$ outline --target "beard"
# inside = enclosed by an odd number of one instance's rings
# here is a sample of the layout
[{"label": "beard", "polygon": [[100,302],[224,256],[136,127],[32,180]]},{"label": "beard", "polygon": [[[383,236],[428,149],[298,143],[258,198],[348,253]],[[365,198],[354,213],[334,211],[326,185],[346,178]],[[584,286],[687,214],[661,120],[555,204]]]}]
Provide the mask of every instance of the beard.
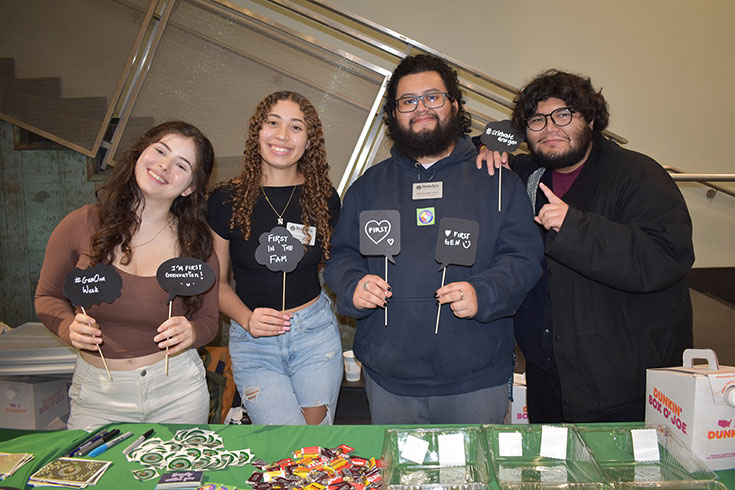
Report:
[{"label": "beard", "polygon": [[401,153],[415,160],[424,157],[439,155],[449,148],[462,133],[458,111],[452,110],[444,123],[434,113],[430,113],[437,123],[435,129],[424,129],[418,132],[400,126],[395,118],[389,123],[389,134],[393,140],[396,149]]},{"label": "beard", "polygon": [[549,154],[537,151],[536,145],[529,145],[529,149],[540,165],[550,170],[554,170],[572,166],[580,162],[584,158],[585,154],[593,139],[593,130],[585,123],[582,128],[572,139],[576,142],[565,152],[561,153]]}]

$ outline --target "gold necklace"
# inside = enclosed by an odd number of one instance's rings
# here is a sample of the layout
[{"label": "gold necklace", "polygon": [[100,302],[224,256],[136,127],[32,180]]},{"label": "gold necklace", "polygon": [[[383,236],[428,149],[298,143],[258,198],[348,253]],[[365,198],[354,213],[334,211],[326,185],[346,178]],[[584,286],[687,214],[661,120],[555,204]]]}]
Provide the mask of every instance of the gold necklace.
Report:
[{"label": "gold necklace", "polygon": [[166,220],[166,221],[163,226],[152,238],[145,242],[140,244],[135,245],[131,245],[130,249],[134,248],[138,248],[142,246],[146,245],[150,243],[158,237],[166,227],[170,225],[170,220]]},{"label": "gold necklace", "polygon": [[283,216],[288,208],[293,197],[295,191],[296,185],[293,185],[292,191],[288,200],[286,204],[281,213],[278,213],[265,192],[264,187],[261,185],[261,189],[266,201],[271,208],[277,216],[277,225],[284,225]]}]

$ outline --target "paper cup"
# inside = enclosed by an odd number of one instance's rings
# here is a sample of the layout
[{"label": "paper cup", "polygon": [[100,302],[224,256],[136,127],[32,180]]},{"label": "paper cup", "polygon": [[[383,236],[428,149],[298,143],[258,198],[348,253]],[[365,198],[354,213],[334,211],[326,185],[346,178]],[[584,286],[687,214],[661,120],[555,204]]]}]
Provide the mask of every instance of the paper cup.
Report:
[{"label": "paper cup", "polygon": [[356,359],[352,350],[348,350],[343,352],[345,378],[347,381],[354,382],[359,381],[361,373],[361,363]]}]

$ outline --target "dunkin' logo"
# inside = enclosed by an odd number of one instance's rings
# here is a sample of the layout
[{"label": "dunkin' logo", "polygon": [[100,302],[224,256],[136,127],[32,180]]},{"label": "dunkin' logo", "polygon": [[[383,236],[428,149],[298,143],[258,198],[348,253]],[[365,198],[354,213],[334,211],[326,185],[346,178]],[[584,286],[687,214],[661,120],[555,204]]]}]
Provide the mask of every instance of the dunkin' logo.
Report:
[{"label": "dunkin' logo", "polygon": [[730,428],[733,423],[733,419],[726,420],[722,419],[717,421],[717,425],[724,430],[712,430],[708,431],[707,435],[709,440],[718,439],[730,439],[735,438],[735,428]]}]

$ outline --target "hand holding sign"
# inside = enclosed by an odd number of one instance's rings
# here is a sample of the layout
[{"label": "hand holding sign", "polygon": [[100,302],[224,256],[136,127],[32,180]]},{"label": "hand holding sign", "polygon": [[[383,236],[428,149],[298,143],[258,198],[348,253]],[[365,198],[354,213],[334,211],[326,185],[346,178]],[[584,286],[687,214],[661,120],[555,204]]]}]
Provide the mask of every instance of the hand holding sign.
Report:
[{"label": "hand holding sign", "polygon": [[[388,279],[388,261],[395,263],[393,256],[399,254],[401,249],[400,238],[400,213],[396,210],[365,210],[360,213],[360,253],[366,256],[377,255],[385,257],[385,275],[384,279],[387,285]],[[384,306],[385,314],[385,326],[387,326],[388,318],[387,301]]]},{"label": "hand holding sign", "polygon": [[[108,264],[98,264],[93,267],[84,269],[75,268],[67,274],[63,288],[64,293],[74,306],[80,306],[84,315],[86,316],[86,307],[103,302],[111,303],[120,296],[122,287],[122,279],[112,266]],[[111,381],[112,377],[101,349],[97,343],[96,347]]]},{"label": "hand holding sign", "polygon": [[[177,317],[172,320],[172,304],[176,296],[193,296],[201,294],[209,290],[215,284],[215,273],[209,265],[198,259],[190,257],[178,257],[167,260],[159,266],[156,274],[159,285],[170,294],[167,302],[169,306],[168,320],[159,327],[159,332],[164,332],[167,340],[166,349],[166,359],[165,374],[168,375],[169,357],[169,344],[176,345],[180,350],[191,345],[194,339],[193,325],[185,317]],[[157,342],[163,340],[159,335],[153,339]],[[171,343],[172,338],[176,341]]]},{"label": "hand holding sign", "polygon": [[256,248],[255,258],[258,263],[265,266],[270,270],[274,272],[283,271],[283,279],[282,312],[285,308],[286,274],[295,270],[299,262],[304,257],[304,245],[297,239],[285,228],[281,226],[275,226],[268,232],[262,233],[259,238],[260,245]]},{"label": "hand holding sign", "polygon": [[[442,277],[442,289],[444,285],[446,269],[450,264],[466,266],[470,266],[474,264],[476,256],[477,244],[479,236],[479,225],[478,221],[455,218],[441,218],[439,225],[435,256],[435,260],[442,265],[439,270],[443,270]],[[460,300],[465,299],[465,289],[471,288],[474,295],[474,289],[468,283],[466,288],[457,285],[457,292]],[[436,322],[435,333],[437,335],[441,308],[441,304],[439,302]],[[450,291],[441,291],[445,294]]]},{"label": "hand holding sign", "polygon": [[516,131],[509,120],[502,120],[488,123],[480,139],[483,144],[492,154],[492,158],[487,157],[488,174],[493,175],[495,166],[498,166],[498,211],[501,212],[502,162],[507,163],[507,154],[513,152],[518,148],[519,144],[523,142],[525,135],[521,132]]}]

